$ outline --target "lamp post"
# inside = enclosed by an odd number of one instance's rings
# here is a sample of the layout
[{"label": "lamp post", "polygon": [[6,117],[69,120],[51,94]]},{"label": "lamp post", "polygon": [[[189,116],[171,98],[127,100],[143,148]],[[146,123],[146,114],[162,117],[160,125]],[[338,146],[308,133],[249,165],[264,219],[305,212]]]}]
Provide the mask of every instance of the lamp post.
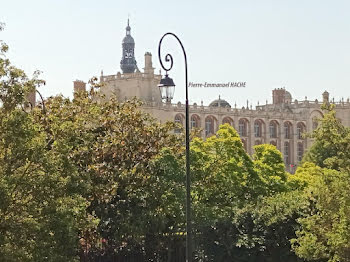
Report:
[{"label": "lamp post", "polygon": [[159,86],[161,94],[162,99],[166,99],[166,102],[170,102],[173,97],[174,89],[175,85],[173,80],[168,76],[168,71],[172,70],[173,63],[173,59],[171,54],[166,54],[165,58],[165,62],[170,63],[169,67],[165,67],[162,61],[161,56],[161,45],[164,38],[169,35],[175,37],[182,49],[184,57],[185,65],[185,90],[186,94],[185,109],[185,134],[186,156],[186,262],[192,262],[192,256],[191,241],[192,237],[191,216],[191,198],[190,191],[191,193],[190,184],[191,183],[190,176],[190,168],[189,153],[190,149],[189,140],[189,113],[188,90],[188,81],[187,62],[187,58],[185,50],[183,45],[179,38],[173,33],[167,32],[169,33],[164,34],[160,40],[158,48],[158,56],[161,66],[166,72],[165,76],[160,82]]}]

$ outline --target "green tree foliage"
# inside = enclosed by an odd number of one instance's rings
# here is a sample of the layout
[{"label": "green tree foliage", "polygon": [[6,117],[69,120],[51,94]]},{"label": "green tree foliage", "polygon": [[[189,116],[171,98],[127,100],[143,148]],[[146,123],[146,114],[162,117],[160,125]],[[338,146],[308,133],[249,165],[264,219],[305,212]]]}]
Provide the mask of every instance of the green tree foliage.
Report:
[{"label": "green tree foliage", "polygon": [[[161,124],[140,109],[141,102],[133,100],[120,103],[114,98],[106,100],[94,87],[90,92],[76,93],[73,100],[59,96],[49,98],[31,109],[26,102],[26,96],[44,84],[36,71],[31,79],[21,70],[13,66],[5,56],[8,46],[1,41],[0,67],[0,261],[53,261],[79,261],[79,253],[83,251],[96,259],[111,259],[116,256],[138,255],[143,261],[171,261],[179,250],[183,250],[185,241],[185,179],[183,134],[177,135],[173,133],[175,125],[171,123]],[[262,261],[266,262],[289,261],[350,261],[349,241],[350,201],[347,191],[350,186],[349,153],[350,132],[336,118],[333,106],[324,106],[326,113],[319,126],[311,135],[315,141],[294,175],[286,173],[281,153],[273,145],[259,145],[254,147],[254,155],[248,156],[235,129],[227,124],[221,126],[215,135],[204,140],[193,134],[191,144],[191,180],[195,257],[196,261]],[[91,84],[96,87],[96,78]]]},{"label": "green tree foliage", "polygon": [[310,136],[315,140],[312,146],[306,154],[303,160],[305,162],[312,162],[321,167],[323,167],[337,170],[346,169],[349,173],[350,163],[350,128],[344,127],[338,118],[336,118],[336,112],[334,109],[334,105],[330,104],[324,104],[323,108],[325,111],[324,117],[318,120],[320,123]]},{"label": "green tree foliage", "polygon": [[285,167],[282,156],[281,152],[277,150],[275,146],[271,145],[264,144],[262,145],[258,145],[254,147],[254,152],[255,152],[253,156],[255,169],[259,176],[261,180],[260,186],[264,187],[263,188],[263,195],[268,195],[273,194],[279,192],[286,191],[287,172],[285,171]]},{"label": "green tree foliage", "polygon": [[[139,109],[140,102],[130,101],[119,103],[114,99],[106,101],[95,92],[77,94],[73,100],[67,99],[60,96],[50,98],[32,110],[25,106],[26,96],[44,83],[36,72],[30,80],[22,70],[15,68],[5,56],[8,47],[2,43],[0,66],[0,195],[0,261],[77,261],[81,247],[87,250],[101,249],[102,237],[110,251],[123,247],[127,250],[134,247],[144,249],[145,236],[151,232],[164,238],[165,232],[168,234],[179,231],[175,222],[158,226],[158,222],[163,220],[163,216],[174,218],[182,213],[182,201],[171,201],[183,189],[172,186],[178,180],[161,171],[167,158],[166,151],[160,152],[166,147],[170,147],[172,151],[177,151],[178,138],[169,132],[174,128],[173,124],[160,125]],[[158,172],[160,176],[152,176],[152,172]],[[172,223],[175,229],[169,229]]]},{"label": "green tree foliage", "polygon": [[[99,98],[96,102],[96,94],[91,98],[87,98],[87,102],[80,103],[77,97],[73,102],[70,109],[65,106],[62,112],[71,118],[70,112],[77,110],[88,112],[81,120],[85,122],[85,128],[74,128],[81,140],[79,146],[72,145],[70,149],[74,165],[78,167],[79,173],[90,186],[86,196],[91,204],[88,209],[90,213],[99,219],[97,230],[106,241],[106,247],[110,253],[117,249],[119,253],[128,252],[139,252],[146,256],[156,253],[149,249],[161,250],[162,242],[157,240],[175,231],[177,224],[173,230],[168,230],[172,222],[163,220],[164,216],[172,216],[181,215],[182,205],[173,198],[181,192],[181,187],[175,185],[176,181],[182,180],[165,172],[170,169],[179,177],[182,169],[172,169],[171,165],[165,166],[164,161],[170,159],[164,148],[171,148],[172,152],[177,150],[178,138],[169,132],[175,127],[172,123],[161,125],[139,109],[139,101],[130,101],[120,104],[114,99],[101,103]],[[81,115],[78,111],[72,123],[79,123]],[[150,245],[150,238],[161,246]],[[81,130],[85,130],[86,138],[81,135]],[[63,137],[72,137],[68,133]],[[59,116],[57,112],[52,115]],[[175,208],[172,211],[171,205]],[[165,212],[167,209],[170,213]]]},{"label": "green tree foliage", "polygon": [[1,103],[0,112],[0,261],[75,261],[77,257],[77,252],[79,245],[79,232],[85,222],[85,213],[88,203],[81,195],[70,191],[72,183],[71,178],[77,174],[71,165],[64,165],[67,156],[53,149],[53,141],[51,137],[51,131],[48,125],[44,125],[37,119],[47,119],[46,113],[38,107],[30,113],[25,110],[26,96],[45,83],[38,78],[39,73],[35,72],[33,78],[28,78],[23,71],[13,66],[5,55],[8,48],[2,41],[0,59],[0,99]]},{"label": "green tree foliage", "polygon": [[[216,135],[204,140],[196,137],[191,144],[191,157],[193,188],[193,200],[195,220],[194,224],[196,231],[195,238],[198,261],[260,261],[280,261],[287,257],[296,260],[295,256],[290,250],[290,241],[295,235],[294,230],[297,226],[296,217],[302,212],[297,199],[285,206],[286,201],[293,198],[288,194],[283,196],[283,192],[288,192],[287,176],[281,154],[274,146],[266,145],[255,146],[255,153],[252,159],[245,151],[240,138],[235,130],[227,124],[220,127]],[[270,207],[278,208],[281,213],[275,214],[276,210]]]},{"label": "green tree foliage", "polygon": [[293,242],[295,251],[299,256],[311,261],[319,259],[331,262],[340,261],[349,261],[350,257],[350,235],[349,231],[350,225],[350,210],[349,206],[350,202],[348,191],[350,187],[350,178],[349,174],[340,172],[335,170],[326,169],[322,169],[318,178],[306,190],[310,205],[310,211],[308,216],[300,218],[299,221],[303,228],[297,231],[297,237]]},{"label": "green tree foliage", "polygon": [[201,256],[208,257],[210,262],[213,258],[219,261],[225,261],[233,258],[233,253],[240,240],[236,224],[244,221],[243,217],[239,217],[236,213],[246,204],[257,197],[257,193],[254,189],[258,182],[259,177],[254,170],[253,162],[243,149],[242,143],[236,131],[228,125],[222,125],[216,135],[204,140],[196,137],[191,144],[191,156],[193,187],[194,222],[197,233],[198,248],[202,252]]},{"label": "green tree foliage", "polygon": [[350,208],[349,210],[350,198],[348,192],[350,187],[349,158],[349,129],[343,126],[336,117],[334,106],[330,105],[324,107],[326,113],[320,123],[319,127],[313,132],[312,137],[316,140],[305,157],[303,166],[297,170],[296,175],[291,184],[296,185],[304,189],[304,193],[308,200],[309,204],[309,211],[306,216],[300,217],[298,221],[302,227],[296,232],[297,236],[293,241],[293,247],[297,255],[309,261],[313,261],[317,260],[333,262],[338,261],[350,261],[349,229],[350,227]]}]

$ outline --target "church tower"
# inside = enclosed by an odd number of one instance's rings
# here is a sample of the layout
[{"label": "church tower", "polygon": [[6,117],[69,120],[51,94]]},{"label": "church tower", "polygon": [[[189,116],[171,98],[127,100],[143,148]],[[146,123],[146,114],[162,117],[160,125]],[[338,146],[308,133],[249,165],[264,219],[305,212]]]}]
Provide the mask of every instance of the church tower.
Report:
[{"label": "church tower", "polygon": [[131,29],[129,25],[129,20],[128,18],[128,23],[126,29],[126,35],[123,40],[122,45],[122,53],[121,68],[123,73],[134,73],[137,68],[137,64],[134,53],[135,43],[134,39],[133,38],[130,33]]}]

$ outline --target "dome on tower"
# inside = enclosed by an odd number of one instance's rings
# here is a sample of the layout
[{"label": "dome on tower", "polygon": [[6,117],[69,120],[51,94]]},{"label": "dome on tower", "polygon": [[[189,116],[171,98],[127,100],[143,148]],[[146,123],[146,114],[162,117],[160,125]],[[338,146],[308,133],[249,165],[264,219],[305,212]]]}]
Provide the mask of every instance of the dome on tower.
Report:
[{"label": "dome on tower", "polygon": [[126,35],[123,40],[122,43],[125,44],[135,44],[135,42],[132,36],[130,35]]},{"label": "dome on tower", "polygon": [[291,103],[292,101],[292,96],[290,92],[286,91],[285,90],[284,101],[286,103]]},{"label": "dome on tower", "polygon": [[225,100],[221,99],[219,95],[219,99],[217,99],[213,101],[208,105],[211,107],[231,107],[231,105]]}]

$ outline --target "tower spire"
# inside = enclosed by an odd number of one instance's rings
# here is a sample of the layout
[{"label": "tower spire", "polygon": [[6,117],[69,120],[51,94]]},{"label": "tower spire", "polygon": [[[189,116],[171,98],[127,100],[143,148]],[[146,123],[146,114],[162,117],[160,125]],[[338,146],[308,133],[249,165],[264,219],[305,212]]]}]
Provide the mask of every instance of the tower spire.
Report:
[{"label": "tower spire", "polygon": [[126,35],[123,40],[122,45],[122,53],[121,68],[123,73],[134,73],[137,68],[137,65],[134,53],[135,43],[134,39],[133,38],[130,33],[131,29],[128,17],[126,31]]},{"label": "tower spire", "polygon": [[131,28],[129,24],[129,18],[128,18],[126,30],[126,35],[130,35]]}]

